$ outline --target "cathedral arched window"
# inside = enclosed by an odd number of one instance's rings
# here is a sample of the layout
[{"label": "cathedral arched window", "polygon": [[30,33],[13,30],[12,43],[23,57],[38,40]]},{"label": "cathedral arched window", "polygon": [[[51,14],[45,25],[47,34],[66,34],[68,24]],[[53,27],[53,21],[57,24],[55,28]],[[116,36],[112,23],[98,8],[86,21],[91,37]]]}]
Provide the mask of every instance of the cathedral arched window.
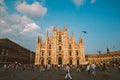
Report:
[{"label": "cathedral arched window", "polygon": [[79,54],[78,50],[77,52],[76,50],[76,56],[80,55]]},{"label": "cathedral arched window", "polygon": [[69,55],[72,56],[72,52],[70,50]]},{"label": "cathedral arched window", "polygon": [[44,65],[44,60],[41,60],[41,65]]},{"label": "cathedral arched window", "polygon": [[51,49],[51,45],[49,45],[49,49]]},{"label": "cathedral arched window", "polygon": [[51,52],[49,52],[49,57],[51,54]]},{"label": "cathedral arched window", "polygon": [[42,52],[42,56],[44,56],[44,52]]},{"label": "cathedral arched window", "polygon": [[62,42],[62,39],[60,34],[59,36],[59,40],[58,38],[59,42]]},{"label": "cathedral arched window", "polygon": [[48,60],[48,64],[51,64],[51,60]]},{"label": "cathedral arched window", "polygon": [[79,65],[79,60],[77,60],[77,65]]},{"label": "cathedral arched window", "polygon": [[70,59],[69,64],[72,65],[72,60],[71,61]]},{"label": "cathedral arched window", "polygon": [[71,49],[71,45],[69,45],[69,49]]},{"label": "cathedral arched window", "polygon": [[60,47],[59,45],[59,51],[63,50],[62,49],[61,45]]}]

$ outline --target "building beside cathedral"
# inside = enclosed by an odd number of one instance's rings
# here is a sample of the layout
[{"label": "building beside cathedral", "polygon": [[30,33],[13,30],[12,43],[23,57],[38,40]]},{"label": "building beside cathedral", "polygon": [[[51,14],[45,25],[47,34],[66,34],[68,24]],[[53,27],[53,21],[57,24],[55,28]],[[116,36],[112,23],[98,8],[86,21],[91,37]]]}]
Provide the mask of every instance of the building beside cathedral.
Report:
[{"label": "building beside cathedral", "polygon": [[54,26],[51,36],[48,35],[48,31],[46,34],[46,40],[44,41],[42,41],[42,37],[40,36],[38,36],[38,39],[36,45],[35,63],[35,65],[44,65],[48,64],[59,65],[63,65],[67,64],[74,65],[85,64],[85,60],[84,45],[82,38],[81,36],[78,41],[77,43],[74,38],[74,34],[73,32],[71,36],[68,35],[68,29],[66,27],[62,30],[60,29],[56,29]]},{"label": "building beside cathedral", "polygon": [[7,38],[0,38],[0,65],[5,64],[12,64],[18,62],[16,63],[27,64],[33,64],[34,63],[35,53],[34,52],[27,49],[15,42]]},{"label": "building beside cathedral", "polygon": [[86,58],[86,62],[87,60],[90,64],[93,63],[94,63],[98,65],[102,65],[103,63],[108,64],[119,64],[120,62],[120,51],[111,51],[113,52],[109,51],[108,50],[107,48],[107,53],[91,54],[86,54],[85,56]]}]

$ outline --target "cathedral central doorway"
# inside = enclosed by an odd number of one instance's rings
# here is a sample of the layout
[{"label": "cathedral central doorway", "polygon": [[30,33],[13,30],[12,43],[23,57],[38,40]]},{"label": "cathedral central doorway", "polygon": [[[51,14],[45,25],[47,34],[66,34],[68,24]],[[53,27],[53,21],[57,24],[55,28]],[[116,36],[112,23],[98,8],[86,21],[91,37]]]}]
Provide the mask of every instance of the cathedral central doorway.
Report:
[{"label": "cathedral central doorway", "polygon": [[62,65],[62,58],[60,56],[58,59],[58,64],[61,65]]}]

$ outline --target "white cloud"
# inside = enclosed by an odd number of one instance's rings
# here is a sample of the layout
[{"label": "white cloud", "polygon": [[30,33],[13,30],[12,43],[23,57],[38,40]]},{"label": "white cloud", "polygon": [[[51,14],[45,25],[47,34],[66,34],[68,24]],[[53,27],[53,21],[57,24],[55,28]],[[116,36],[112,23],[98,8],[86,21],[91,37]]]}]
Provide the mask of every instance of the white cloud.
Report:
[{"label": "white cloud", "polygon": [[5,12],[5,8],[4,7],[0,7],[0,13]]},{"label": "white cloud", "polygon": [[[72,0],[72,1],[76,6],[77,7],[79,8],[80,6],[84,5],[86,1],[89,1],[87,0]],[[97,1],[95,0],[90,0],[90,3],[93,4]]]},{"label": "white cloud", "polygon": [[[5,15],[6,16],[1,16],[0,14],[0,37],[3,37],[8,38],[14,40],[19,44],[29,49],[34,50],[35,50],[35,46],[36,40],[38,36],[38,34],[41,34],[40,30],[41,31],[39,26],[32,20],[26,16],[22,16],[17,14],[11,15],[7,14],[7,11]],[[3,14],[2,12],[1,14]]]},{"label": "white cloud", "polygon": [[1,32],[4,33],[9,33],[13,30],[11,29],[5,29]]},{"label": "white cloud", "polygon": [[73,3],[78,7],[79,7],[84,4],[84,1],[86,0],[72,0]]},{"label": "white cloud", "polygon": [[1,18],[0,21],[0,27],[1,25],[0,30],[0,34],[11,35],[11,36],[16,35],[26,36],[30,36],[33,35],[33,36],[40,33],[40,27],[32,20],[26,16],[16,15],[18,14],[11,15],[7,14],[7,15],[3,17],[1,15],[0,18]]},{"label": "white cloud", "polygon": [[6,21],[5,21],[1,19],[0,18],[0,23],[2,26],[6,26],[7,25]]},{"label": "white cloud", "polygon": [[[0,7],[0,35],[1,39],[2,37],[11,39],[12,40],[16,40],[14,41],[21,45],[29,49],[34,50],[35,50],[35,46],[36,40],[39,34],[41,34],[40,26],[37,24],[36,23],[33,19],[28,16],[24,15],[16,14],[17,13],[11,14],[10,15],[7,11],[7,4],[6,6],[4,2],[4,0],[3,1],[3,2],[1,0]],[[2,6],[1,3],[3,3],[4,3]]]},{"label": "white cloud", "polygon": [[5,11],[6,8],[4,0],[0,0],[0,12],[3,11]]},{"label": "white cloud", "polygon": [[96,2],[96,0],[90,0],[91,5],[92,4]]},{"label": "white cloud", "polygon": [[25,3],[22,3],[18,4],[16,8],[18,11],[31,17],[40,17],[45,15],[47,11],[47,8],[42,6],[40,3],[36,2],[34,2],[34,3],[30,5],[24,2]]},{"label": "white cloud", "polygon": [[22,32],[21,31],[22,34],[27,32],[31,32],[37,30],[41,29],[40,28],[36,23],[32,23],[25,25],[25,26]]},{"label": "white cloud", "polygon": [[0,4],[3,4],[4,2],[4,0],[0,0]]},{"label": "white cloud", "polygon": [[[29,28],[29,31],[26,32],[31,32],[31,34],[38,33],[39,35],[39,31],[37,30],[40,30],[39,27],[35,22],[35,21],[26,16],[22,16],[18,14],[8,14],[7,9],[6,11],[6,6],[4,5],[5,6],[0,6],[0,34],[2,35],[4,35],[2,34],[11,36],[16,35],[22,35],[20,34],[21,32],[23,36],[24,35],[26,35],[24,32],[26,29],[26,26],[29,26],[27,28]],[[32,25],[34,27],[31,27]],[[31,28],[32,32],[30,30]],[[31,26],[30,25],[31,23]]]}]

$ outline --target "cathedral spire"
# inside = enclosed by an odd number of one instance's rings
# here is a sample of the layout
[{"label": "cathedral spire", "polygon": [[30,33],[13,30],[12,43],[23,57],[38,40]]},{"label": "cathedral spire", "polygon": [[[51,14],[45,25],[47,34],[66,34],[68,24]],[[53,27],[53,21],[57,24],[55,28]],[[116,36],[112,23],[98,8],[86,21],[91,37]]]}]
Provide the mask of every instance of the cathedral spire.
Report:
[{"label": "cathedral spire", "polygon": [[64,27],[64,31],[68,31],[67,26],[67,25]]},{"label": "cathedral spire", "polygon": [[72,38],[74,38],[74,32],[72,32]]},{"label": "cathedral spire", "polygon": [[53,28],[53,32],[57,30],[55,26]]},{"label": "cathedral spire", "polygon": [[72,32],[72,38],[73,42],[75,42],[74,37],[74,32]]},{"label": "cathedral spire", "polygon": [[79,43],[83,43],[82,37],[79,38]]},{"label": "cathedral spire", "polygon": [[38,41],[36,42],[41,43],[42,41],[42,39],[40,35],[38,37]]},{"label": "cathedral spire", "polygon": [[46,32],[46,40],[48,37],[48,29]]}]

